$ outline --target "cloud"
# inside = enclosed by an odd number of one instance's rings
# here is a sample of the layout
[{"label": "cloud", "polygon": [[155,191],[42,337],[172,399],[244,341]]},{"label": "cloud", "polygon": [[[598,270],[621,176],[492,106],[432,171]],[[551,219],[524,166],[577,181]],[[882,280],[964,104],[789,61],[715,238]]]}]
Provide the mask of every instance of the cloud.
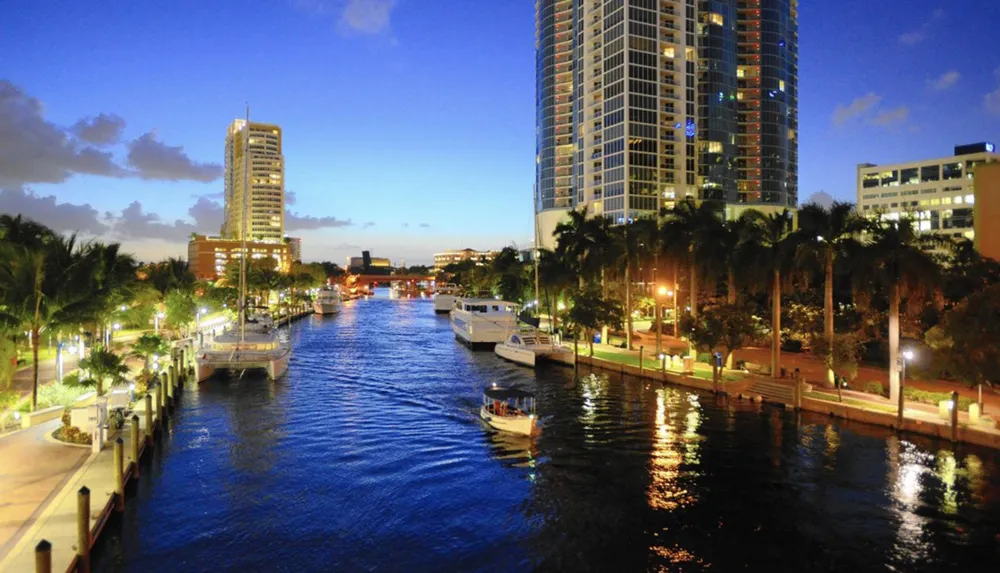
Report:
[{"label": "cloud", "polygon": [[831,207],[834,202],[834,198],[828,193],[821,190],[810,195],[805,204],[815,204],[827,208]]},{"label": "cloud", "polygon": [[348,33],[371,35],[377,35],[389,29],[391,15],[397,0],[349,0],[341,13],[338,25],[341,30]]},{"label": "cloud", "polygon": [[296,203],[297,199],[295,192],[286,190],[285,193],[285,205],[293,205]]},{"label": "cloud", "polygon": [[54,195],[41,196],[28,189],[16,187],[0,190],[0,213],[19,214],[43,224],[59,232],[78,232],[94,235],[101,235],[107,231],[107,226],[101,222],[99,212],[89,204],[78,205],[69,203],[60,203]]},{"label": "cloud", "polygon": [[398,0],[294,0],[293,4],[301,10],[325,17],[330,16],[337,18],[337,31],[345,36],[364,35],[379,35],[387,31],[390,27],[392,13],[396,6]]},{"label": "cloud", "polygon": [[358,245],[346,243],[342,243],[333,246],[332,249],[337,250],[359,250],[362,248]]},{"label": "cloud", "polygon": [[421,223],[420,222],[419,227],[424,228],[430,228],[430,225],[427,223]]},{"label": "cloud", "polygon": [[66,131],[43,118],[43,106],[40,100],[27,94],[23,89],[6,80],[0,80],[0,186],[18,187],[26,183],[61,183],[75,174],[89,174],[123,178],[127,172],[115,163],[111,154],[86,145],[68,135]]},{"label": "cloud", "polygon": [[28,183],[62,183],[77,173],[117,178],[134,177],[144,179],[212,181],[221,177],[222,169],[220,165],[197,163],[186,156],[181,146],[169,146],[156,140],[154,133],[148,133],[126,145],[128,169],[119,164],[111,152],[99,148],[120,143],[126,120],[112,114],[104,114],[80,120],[67,129],[45,119],[42,102],[11,82],[0,79],[0,187],[19,187]]},{"label": "cloud", "polygon": [[903,105],[896,108],[884,111],[871,118],[868,122],[874,125],[884,127],[888,127],[900,124],[905,123],[909,116],[910,111],[907,106]]},{"label": "cloud", "polygon": [[[188,215],[195,221],[195,225],[203,232],[215,232],[222,227],[224,216],[224,210],[223,205],[206,197],[203,197],[198,199],[194,205],[188,209]],[[215,229],[215,231],[209,231],[209,229]]]},{"label": "cloud", "polygon": [[82,118],[68,130],[81,140],[95,145],[104,146],[115,144],[121,140],[126,123],[124,119],[114,114],[106,114],[102,113],[92,118]]},{"label": "cloud", "polygon": [[349,219],[345,220],[341,220],[331,216],[320,217],[306,216],[301,216],[291,212],[286,209],[285,218],[285,227],[286,231],[308,230],[312,230],[324,228],[336,228],[352,226],[353,222]]},{"label": "cloud", "polygon": [[176,181],[187,180],[210,182],[220,178],[223,172],[221,164],[195,162],[186,155],[181,146],[171,146],[158,141],[154,132],[149,132],[129,143],[127,160],[129,167],[134,169],[137,176],[143,179],[150,179]]},{"label": "cloud", "polygon": [[955,85],[961,77],[959,72],[954,70],[946,72],[940,76],[928,82],[931,89],[935,91],[944,91],[949,89]]},{"label": "cloud", "polygon": [[842,126],[849,121],[853,119],[864,115],[881,102],[882,97],[872,93],[854,99],[849,106],[838,105],[834,112],[832,120],[833,124],[838,127]]},{"label": "cloud", "polygon": [[935,9],[932,13],[929,19],[923,22],[917,29],[901,34],[898,38],[899,42],[905,45],[910,46],[915,45],[923,41],[927,36],[935,22],[945,18],[946,14],[942,9]]},{"label": "cloud", "polygon": [[367,222],[362,225],[363,228],[367,228],[375,226],[375,222],[371,221]]}]

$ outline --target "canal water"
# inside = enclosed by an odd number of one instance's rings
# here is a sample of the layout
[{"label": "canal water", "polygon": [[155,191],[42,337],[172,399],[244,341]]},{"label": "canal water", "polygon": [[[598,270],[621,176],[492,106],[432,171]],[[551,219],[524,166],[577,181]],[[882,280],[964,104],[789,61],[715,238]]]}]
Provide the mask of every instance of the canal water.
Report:
[{"label": "canal water", "polygon": [[[158,446],[120,523],[113,523],[99,546],[97,572],[211,571],[799,571],[996,571],[1000,565],[1000,459],[994,452],[916,438],[899,440],[890,431],[716,398],[710,394],[631,378],[554,366],[532,370],[501,361],[490,352],[472,352],[454,340],[446,316],[435,316],[430,302],[375,299],[347,303],[339,316],[307,318],[291,326],[294,354],[288,375],[281,380],[211,381],[187,388],[162,446]],[[492,433],[478,419],[479,390],[491,383],[521,383],[537,391],[543,433],[533,441]]]}]

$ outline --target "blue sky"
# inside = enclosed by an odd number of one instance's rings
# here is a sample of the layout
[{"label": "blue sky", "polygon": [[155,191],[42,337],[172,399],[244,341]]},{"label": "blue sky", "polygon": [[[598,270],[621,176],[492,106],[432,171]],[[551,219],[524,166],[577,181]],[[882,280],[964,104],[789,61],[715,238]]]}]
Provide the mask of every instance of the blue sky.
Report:
[{"label": "blue sky", "polygon": [[[0,136],[12,128],[21,139],[32,130],[80,135],[72,126],[85,119],[97,135],[96,115],[108,114],[113,139],[61,142],[37,137],[14,151],[0,143],[0,210],[19,209],[55,226],[92,232],[122,242],[144,259],[185,254],[184,238],[191,230],[217,232],[222,179],[213,177],[222,161],[226,125],[250,102],[252,118],[284,126],[287,190],[294,193],[290,234],[303,236],[305,258],[339,261],[363,249],[409,263],[430,262],[432,252],[448,248],[490,248],[530,242],[534,147],[534,14],[531,0],[236,0],[120,3],[10,0],[0,4],[1,101]],[[991,43],[991,27],[1000,21],[1000,3],[987,0],[842,0],[800,3],[800,197],[822,190],[839,199],[854,200],[855,164],[867,161],[879,163],[949,154],[955,143],[1000,140],[1000,54]],[[79,155],[88,146],[108,156]]]}]

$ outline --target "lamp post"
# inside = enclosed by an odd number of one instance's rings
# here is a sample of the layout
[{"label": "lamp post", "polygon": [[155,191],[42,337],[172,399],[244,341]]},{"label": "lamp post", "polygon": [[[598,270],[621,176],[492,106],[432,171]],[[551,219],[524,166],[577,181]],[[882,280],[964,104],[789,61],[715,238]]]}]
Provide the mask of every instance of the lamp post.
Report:
[{"label": "lamp post", "polygon": [[164,313],[160,312],[161,313],[156,313],[154,316],[154,326],[155,334],[159,334],[159,330],[160,320],[164,318],[165,317]]},{"label": "lamp post", "polygon": [[656,291],[656,295],[654,296],[655,310],[654,316],[656,321],[656,351],[657,355],[661,355],[662,349],[662,297],[667,296],[670,291],[664,286],[659,286]]},{"label": "lamp post", "polygon": [[914,354],[912,350],[908,349],[902,352],[899,359],[901,368],[899,384],[898,403],[897,425],[897,429],[901,430],[904,416],[904,392],[903,394],[905,380],[906,364],[908,361],[912,361]]},{"label": "lamp post", "polygon": [[113,342],[114,332],[115,332],[121,329],[121,324],[119,323],[114,323],[112,327],[112,331],[110,334],[109,342],[109,346],[114,343]]}]

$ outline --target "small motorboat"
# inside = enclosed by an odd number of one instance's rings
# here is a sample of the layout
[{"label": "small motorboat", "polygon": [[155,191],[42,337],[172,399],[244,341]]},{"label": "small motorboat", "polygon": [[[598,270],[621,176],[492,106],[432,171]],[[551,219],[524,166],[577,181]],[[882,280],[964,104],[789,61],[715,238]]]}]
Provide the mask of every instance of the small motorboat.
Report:
[{"label": "small motorboat", "polygon": [[575,356],[572,350],[555,343],[551,335],[529,325],[522,324],[517,328],[507,333],[503,341],[495,345],[494,350],[497,355],[507,360],[533,368],[538,360],[547,360],[564,364],[573,365],[575,361]]},{"label": "small motorboat", "polygon": [[536,417],[535,413],[536,403],[534,394],[517,386],[504,387],[494,384],[484,390],[480,416],[487,424],[500,431],[529,436],[534,434],[536,430]]}]

